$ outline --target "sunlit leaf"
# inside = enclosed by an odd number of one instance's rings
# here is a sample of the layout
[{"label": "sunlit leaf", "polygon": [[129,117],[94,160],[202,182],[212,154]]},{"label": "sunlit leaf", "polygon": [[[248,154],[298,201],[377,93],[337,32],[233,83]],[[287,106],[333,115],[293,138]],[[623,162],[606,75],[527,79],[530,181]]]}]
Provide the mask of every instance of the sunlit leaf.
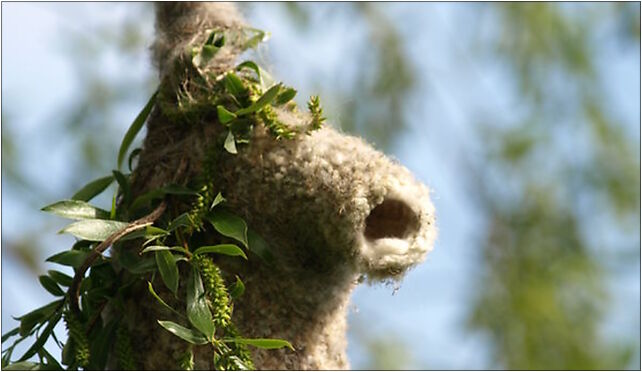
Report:
[{"label": "sunlit leaf", "polygon": [[237,154],[237,152],[234,135],[233,135],[232,131],[228,131],[228,132],[227,136],[225,140],[224,147],[229,153],[233,154]]},{"label": "sunlit leaf", "polygon": [[76,200],[63,200],[42,208],[41,210],[47,212],[63,217],[73,219],[105,219],[109,218],[109,212],[99,208],[95,207],[84,201]]},{"label": "sunlit leaf", "polygon": [[275,105],[282,105],[290,101],[296,96],[297,92],[296,90],[290,87],[285,88],[285,86],[282,90],[278,95],[275,100]]},{"label": "sunlit leaf", "polygon": [[71,224],[59,231],[59,234],[68,233],[73,235],[78,238],[90,241],[104,241],[111,235],[129,225],[127,223],[118,221],[94,219],[92,220],[82,220]]},{"label": "sunlit leaf", "polygon": [[276,84],[266,91],[258,100],[248,107],[239,110],[234,113],[238,116],[241,116],[259,111],[261,109],[265,106],[269,104],[275,99],[282,87],[282,84]]},{"label": "sunlit leaf", "polygon": [[219,192],[216,196],[210,207],[210,209],[212,209],[219,204],[227,200],[222,196],[223,195]]},{"label": "sunlit leaf", "polygon": [[224,107],[222,105],[218,105],[217,107],[217,111],[218,119],[221,124],[226,124],[235,119],[237,116],[236,114],[229,111]]},{"label": "sunlit leaf", "polygon": [[295,350],[293,346],[288,341],[279,339],[255,338],[257,339],[237,338],[230,339],[225,339],[224,342],[232,342],[242,344],[249,345],[264,349],[277,349],[281,348],[286,347],[292,350]]},{"label": "sunlit leaf", "polygon": [[170,321],[164,321],[158,320],[158,323],[164,328],[173,334],[188,342],[192,344],[200,345],[207,344],[208,340],[201,334],[201,332],[186,328],[180,325]]}]

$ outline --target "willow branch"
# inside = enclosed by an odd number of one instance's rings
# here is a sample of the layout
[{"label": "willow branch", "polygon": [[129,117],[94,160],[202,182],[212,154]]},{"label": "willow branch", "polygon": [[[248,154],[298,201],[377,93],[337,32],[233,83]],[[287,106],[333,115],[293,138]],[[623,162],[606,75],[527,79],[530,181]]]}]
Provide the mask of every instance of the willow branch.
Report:
[{"label": "willow branch", "polygon": [[70,304],[70,308],[77,316],[80,312],[79,305],[80,284],[86,272],[96,259],[101,256],[103,252],[113,244],[126,235],[151,225],[163,214],[167,206],[167,203],[164,199],[157,208],[149,214],[141,218],[130,223],[126,226],[114,233],[94,248],[77,271],[69,288],[68,293]]}]

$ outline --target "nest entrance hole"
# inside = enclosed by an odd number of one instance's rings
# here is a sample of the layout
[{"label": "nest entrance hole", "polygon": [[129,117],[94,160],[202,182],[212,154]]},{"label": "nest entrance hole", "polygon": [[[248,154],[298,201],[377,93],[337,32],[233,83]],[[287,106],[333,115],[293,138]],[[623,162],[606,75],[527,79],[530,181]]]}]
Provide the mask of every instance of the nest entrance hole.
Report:
[{"label": "nest entrance hole", "polygon": [[393,199],[385,199],[382,203],[374,208],[366,218],[364,235],[369,240],[374,240],[386,238],[394,238],[403,239],[417,230],[419,222],[417,216],[405,202]]}]

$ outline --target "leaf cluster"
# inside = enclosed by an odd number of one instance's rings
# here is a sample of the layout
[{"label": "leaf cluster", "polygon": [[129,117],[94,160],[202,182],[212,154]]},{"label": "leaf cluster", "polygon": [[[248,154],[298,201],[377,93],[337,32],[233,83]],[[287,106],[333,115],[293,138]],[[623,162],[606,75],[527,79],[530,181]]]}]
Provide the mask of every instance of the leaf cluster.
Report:
[{"label": "leaf cluster", "polygon": [[[3,350],[2,367],[28,369],[106,369],[109,355],[114,355],[120,369],[136,369],[124,305],[127,296],[137,283],[145,283],[151,298],[162,308],[169,310],[173,318],[157,320],[158,325],[186,343],[186,351],[176,362],[178,368],[194,369],[193,345],[210,345],[214,366],[218,369],[252,369],[253,365],[247,346],[270,349],[286,347],[294,349],[288,341],[275,339],[250,339],[241,336],[232,321],[233,301],[244,294],[245,286],[237,274],[234,283],[228,284],[214,259],[218,255],[243,260],[271,257],[266,243],[241,218],[225,207],[225,199],[206,180],[192,185],[168,184],[133,198],[131,190],[131,174],[117,171],[88,183],[70,198],[45,206],[42,210],[74,221],[59,232],[75,236],[77,240],[70,249],[51,256],[47,261],[74,269],[74,277],[53,269],[39,277],[40,284],[57,299],[18,318],[21,325],[2,336],[3,344],[13,338],[13,344]],[[274,107],[290,104],[297,91],[278,83],[264,89],[264,71],[253,62],[248,61],[214,79],[224,87],[219,96],[207,104],[216,109],[218,122],[229,129],[224,147],[231,153],[236,153],[236,143],[247,143],[252,125],[260,119],[276,138],[291,138],[296,132],[278,120]],[[161,106],[164,89],[162,85],[134,121],[125,135],[118,153],[117,164],[121,167],[135,138],[155,106]],[[225,33],[212,32],[203,46],[194,50],[191,62],[196,70],[206,65],[226,45]],[[109,208],[99,208],[89,202],[115,182],[118,186]],[[309,105],[313,118],[312,129],[318,129],[323,120],[318,98],[313,98]],[[34,334],[37,340],[22,356],[13,360],[13,351],[16,345]],[[168,212],[158,207],[169,200],[192,207],[185,213]],[[68,341],[60,342],[53,329],[64,318]],[[59,360],[52,356],[44,346],[51,337],[62,352]],[[162,212],[161,216],[140,224],[133,218],[158,210]],[[202,244],[204,233],[219,235],[221,244],[209,245]],[[154,285],[157,275],[169,292],[155,290]],[[266,35],[258,33],[248,41],[250,46],[264,39]],[[103,310],[107,307],[117,310],[108,318],[103,317]],[[129,169],[131,173],[131,160],[141,151],[136,148],[129,155]],[[105,254],[107,242],[116,254]],[[165,292],[174,297],[171,302],[162,297]],[[175,308],[170,303],[185,304],[184,308]],[[39,358],[37,364],[27,361],[34,356]],[[188,272],[187,278],[182,278],[180,272]]]}]

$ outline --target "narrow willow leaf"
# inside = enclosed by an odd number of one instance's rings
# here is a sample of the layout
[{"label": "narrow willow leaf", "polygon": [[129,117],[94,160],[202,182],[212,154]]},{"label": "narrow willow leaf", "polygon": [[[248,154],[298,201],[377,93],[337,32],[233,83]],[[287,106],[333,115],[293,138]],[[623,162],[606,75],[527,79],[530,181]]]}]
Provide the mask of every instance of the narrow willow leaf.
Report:
[{"label": "narrow willow leaf", "polygon": [[49,321],[47,326],[44,330],[39,336],[36,341],[25,353],[18,361],[21,362],[26,360],[32,356],[35,355],[38,350],[43,347],[45,343],[51,334],[54,328],[57,324],[61,318],[63,312],[59,311],[53,315],[53,316]]},{"label": "narrow willow leaf", "polygon": [[142,149],[140,148],[136,148],[131,152],[129,157],[128,160],[128,167],[130,171],[130,173],[133,169],[132,164],[134,159],[141,153]]},{"label": "narrow willow leaf", "polygon": [[151,97],[145,106],[142,110],[137,116],[129,128],[124,137],[119,150],[118,157],[117,166],[119,169],[125,157],[129,147],[143,126],[146,120],[155,104],[156,98],[158,91],[156,91]]},{"label": "narrow willow leaf", "polygon": [[165,284],[172,292],[175,296],[177,293],[178,286],[179,280],[178,269],[175,258],[173,256],[169,251],[156,251],[155,256],[156,262],[162,279]]},{"label": "narrow willow leaf", "polygon": [[47,262],[51,262],[60,264],[66,266],[70,266],[76,268],[80,267],[83,263],[89,253],[87,252],[76,250],[72,250],[70,251],[65,251],[54,255],[46,259]]},{"label": "narrow willow leaf", "polygon": [[106,189],[114,180],[114,176],[107,176],[94,180],[87,184],[72,196],[72,200],[88,201]]},{"label": "narrow willow leaf", "polygon": [[[38,352],[39,357],[41,357],[41,362],[43,358],[46,359],[46,362],[42,367],[43,370],[57,370],[62,371],[63,369],[62,367],[54,357],[43,347]],[[55,337],[55,333],[52,333],[52,336]]]},{"label": "narrow willow leaf", "polygon": [[224,78],[224,84],[227,91],[235,97],[238,98],[246,94],[247,93],[247,89],[240,78],[235,74],[229,71]]},{"label": "narrow willow leaf", "polygon": [[45,366],[39,363],[28,361],[24,361],[20,362],[14,363],[8,365],[8,366],[2,368],[2,370],[11,371],[27,371],[46,370]]},{"label": "narrow willow leaf", "polygon": [[188,279],[186,300],[187,302],[186,311],[188,319],[193,326],[204,334],[208,340],[213,341],[215,329],[214,321],[207,302],[201,277],[196,267],[193,267]]},{"label": "narrow willow leaf", "polygon": [[66,233],[72,234],[78,238],[90,241],[104,241],[111,235],[127,226],[128,223],[117,221],[93,219],[95,220],[82,220],[71,224],[59,231],[59,234]]},{"label": "narrow willow leaf", "polygon": [[130,240],[140,238],[151,239],[155,239],[169,234],[169,232],[165,230],[155,226],[147,226],[143,229],[139,229],[124,236],[121,240]]},{"label": "narrow willow leaf", "polygon": [[158,320],[158,323],[164,328],[173,334],[188,342],[192,344],[200,345],[207,344],[208,340],[199,332],[191,329],[186,328],[180,325],[170,321],[164,321]]},{"label": "narrow willow leaf", "polygon": [[221,105],[217,105],[217,111],[218,119],[221,124],[226,124],[233,120],[237,118],[237,115],[232,112],[228,111],[226,108]]},{"label": "narrow willow leaf", "polygon": [[63,200],[44,207],[40,210],[63,217],[73,219],[105,219],[109,218],[109,212],[93,206],[86,202],[78,200]]},{"label": "narrow willow leaf", "polygon": [[260,82],[262,78],[261,73],[261,71],[258,65],[252,61],[245,61],[238,65],[236,69],[240,71],[244,68],[248,68],[252,70],[256,73],[257,77],[257,78]]},{"label": "narrow willow leaf", "polygon": [[48,270],[48,272],[49,276],[59,284],[65,287],[69,287],[72,283],[73,279],[72,277],[66,274],[56,270]]},{"label": "narrow willow leaf", "polygon": [[189,213],[188,214],[187,212],[180,215],[170,222],[170,223],[167,228],[169,232],[173,231],[179,227],[184,226],[190,227],[194,227]]},{"label": "narrow willow leaf", "polygon": [[234,299],[238,298],[244,294],[245,288],[244,284],[238,276],[236,276],[236,282],[229,292],[232,299]]},{"label": "narrow willow leaf", "polygon": [[274,260],[274,257],[267,243],[263,240],[261,236],[252,229],[248,229],[248,234],[247,232],[249,246],[249,250],[258,256],[268,264],[272,264]]},{"label": "narrow willow leaf", "polygon": [[128,206],[131,201],[131,189],[128,177],[124,175],[124,174],[117,170],[113,170],[112,172],[118,184],[119,184],[120,190],[123,196],[123,203]]},{"label": "narrow willow leaf", "polygon": [[181,314],[166,303],[155,291],[151,282],[148,281],[148,290],[153,297],[166,308],[173,312],[174,313],[182,317],[184,316]]},{"label": "narrow willow leaf", "polygon": [[200,247],[194,251],[194,255],[200,254],[211,253],[215,253],[222,254],[230,256],[241,256],[246,259],[248,258],[245,253],[242,249],[235,245],[231,244],[220,244],[222,245],[206,246]]},{"label": "narrow willow leaf", "polygon": [[265,106],[269,104],[275,99],[282,87],[280,83],[273,86],[264,93],[258,100],[248,107],[239,110],[235,113],[237,116],[241,116],[259,111],[261,109]]},{"label": "narrow willow leaf", "polygon": [[253,28],[248,28],[247,30],[254,33],[254,36],[250,37],[245,43],[244,48],[246,49],[251,48],[255,48],[257,47],[259,43],[267,41],[269,37],[269,33],[266,32],[262,30]]},{"label": "narrow willow leaf", "polygon": [[204,45],[201,50],[200,55],[200,59],[196,61],[198,62],[198,66],[201,67],[208,63],[215,55],[219,50],[220,48],[214,45]]},{"label": "narrow willow leaf", "polygon": [[233,338],[231,339],[225,339],[224,342],[232,342],[242,344],[249,345],[264,349],[276,349],[286,347],[290,348],[291,350],[295,350],[294,348],[288,341],[279,339],[265,339],[259,338],[255,339],[237,338]]},{"label": "narrow willow leaf", "polygon": [[245,247],[248,247],[247,236],[247,225],[243,219],[225,210],[221,209],[222,210],[217,210],[209,215],[208,218],[211,223],[218,232],[225,236],[233,238],[243,243]]},{"label": "narrow willow leaf", "polygon": [[227,200],[222,196],[220,192],[216,195],[216,196],[210,207],[210,211],[212,209],[219,204]]},{"label": "narrow willow leaf", "polygon": [[227,136],[225,140],[224,147],[229,153],[233,154],[237,154],[237,152],[234,135],[229,130]]},{"label": "narrow willow leaf", "polygon": [[175,251],[183,253],[187,255],[192,255],[189,251],[182,247],[178,246],[170,247],[166,246],[162,246],[154,245],[156,246],[151,246],[147,247],[140,252],[140,254],[149,253],[147,252],[164,251]]},{"label": "narrow willow leaf", "polygon": [[9,338],[18,334],[20,329],[21,328],[17,327],[7,332],[3,335],[2,336],[1,341],[2,343],[6,342]]},{"label": "narrow willow leaf", "polygon": [[293,99],[296,96],[297,92],[296,90],[290,87],[287,87],[282,90],[279,94],[275,100],[275,105],[281,105],[286,103]]},{"label": "narrow willow leaf", "polygon": [[63,296],[66,294],[65,293],[58,285],[53,279],[48,276],[44,275],[40,275],[42,276],[39,276],[39,281],[44,288],[50,293],[55,296]]}]

